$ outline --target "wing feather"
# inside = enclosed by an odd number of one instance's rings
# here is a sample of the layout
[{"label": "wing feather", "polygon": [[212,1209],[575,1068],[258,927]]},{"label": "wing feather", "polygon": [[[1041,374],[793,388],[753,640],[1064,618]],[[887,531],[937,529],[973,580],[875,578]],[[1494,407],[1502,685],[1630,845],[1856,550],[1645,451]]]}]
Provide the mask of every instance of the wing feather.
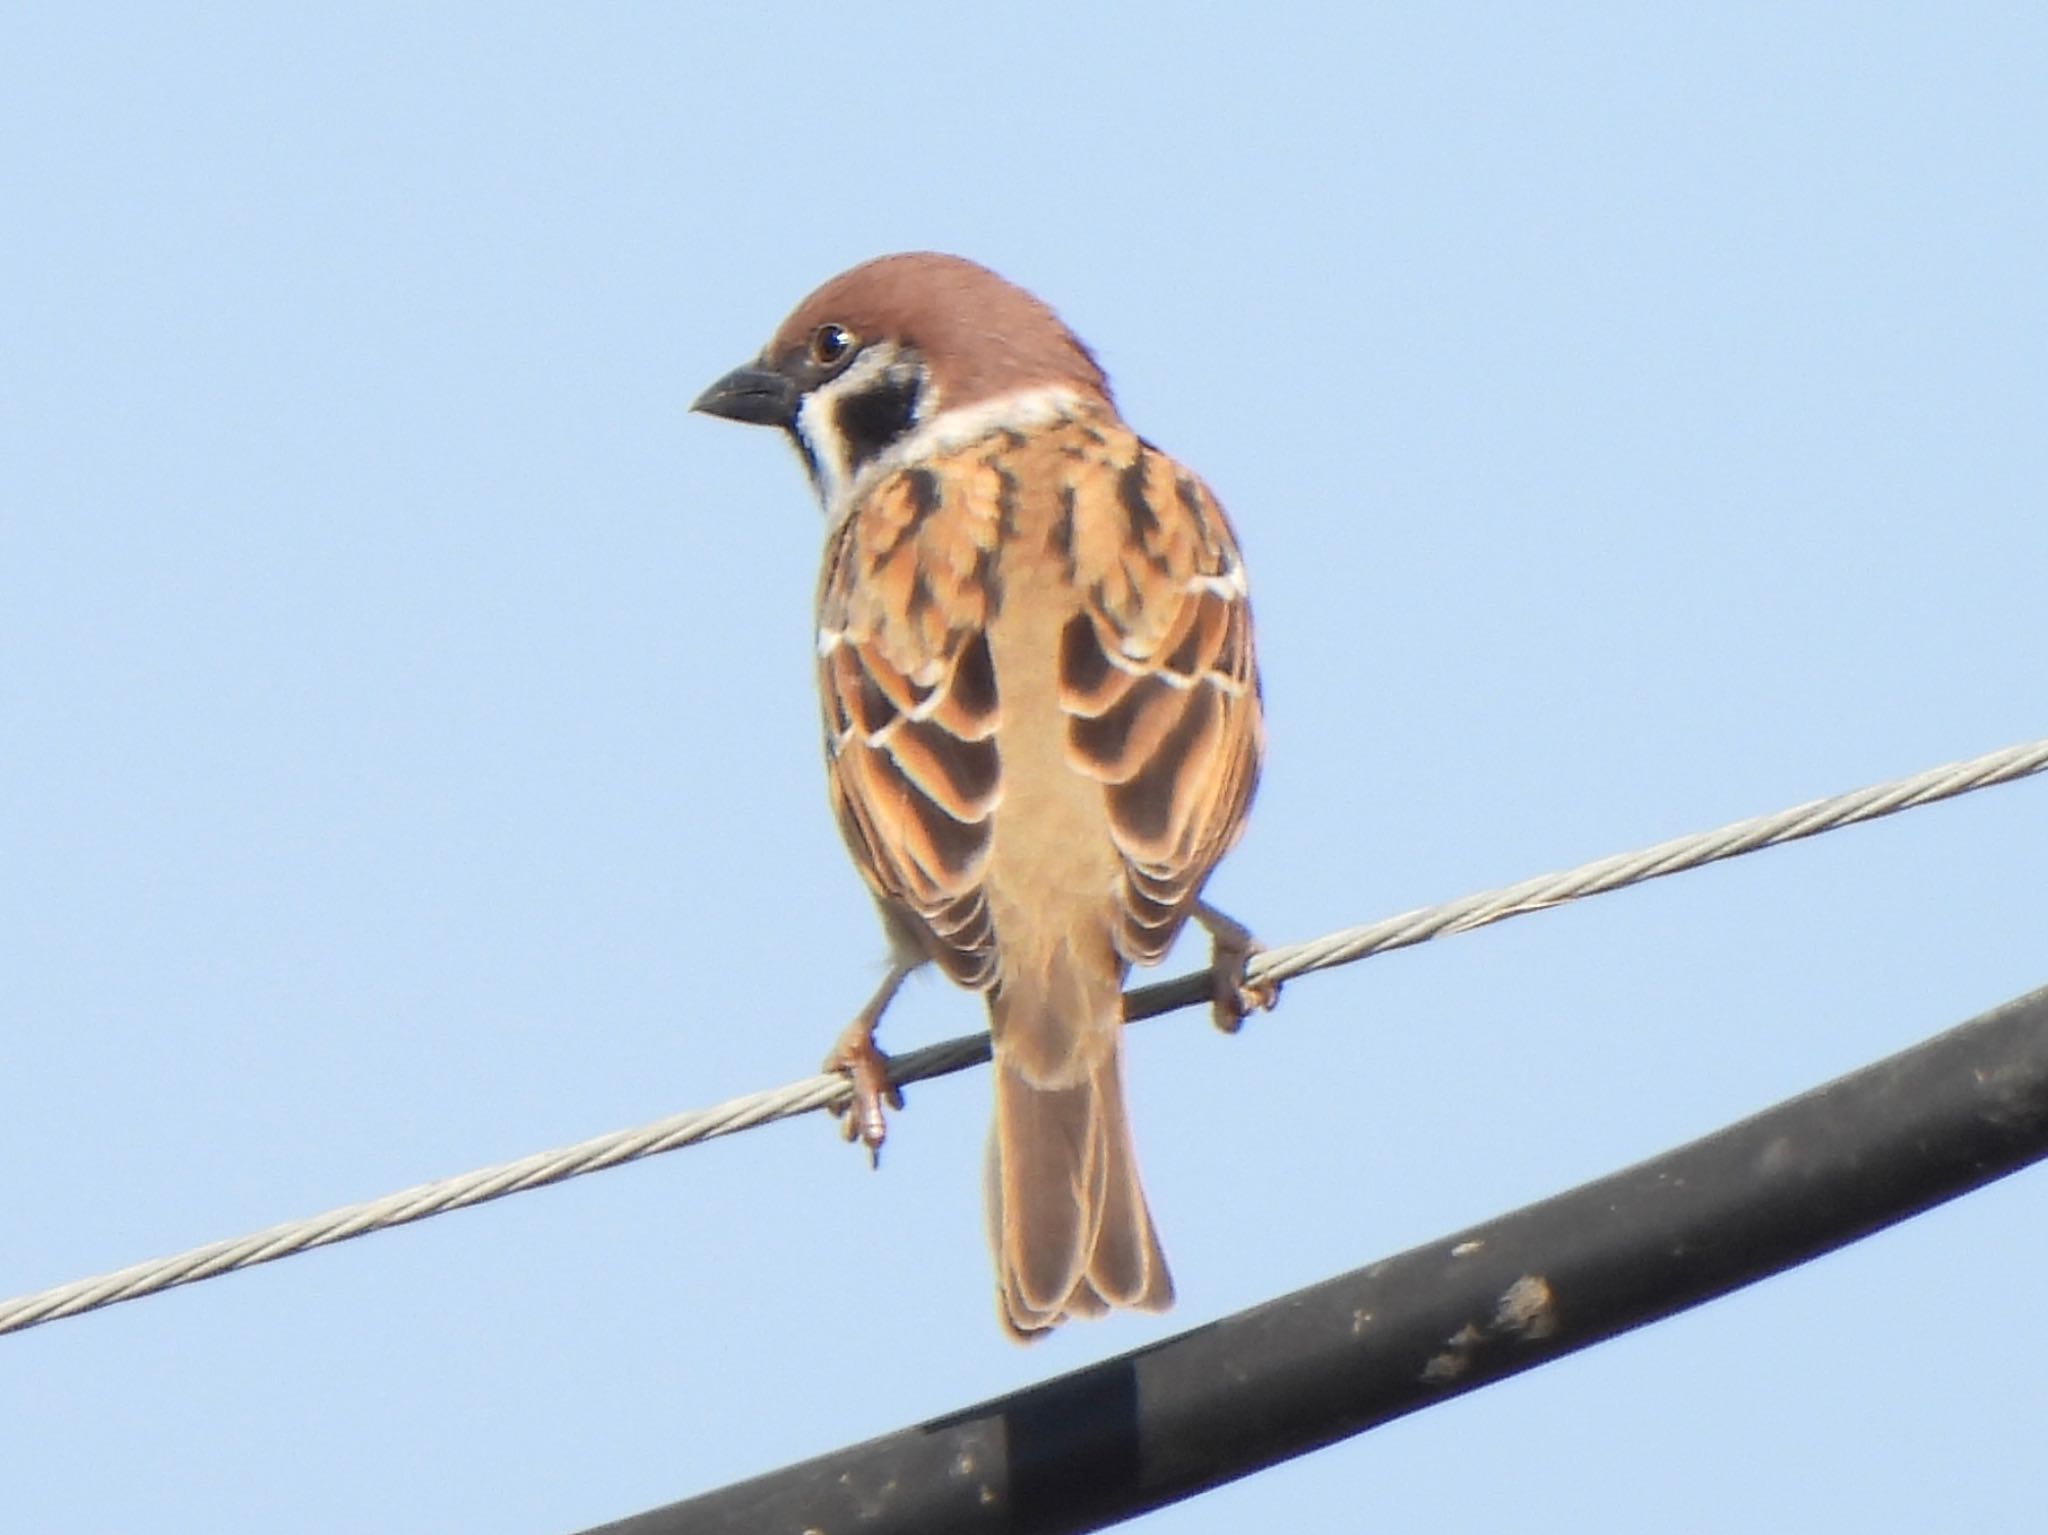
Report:
[{"label": "wing feather", "polygon": [[994,973],[993,928],[980,882],[1002,784],[996,741],[1001,707],[985,630],[995,587],[988,579],[998,531],[984,481],[919,467],[901,471],[875,487],[848,517],[829,548],[820,595],[819,673],[830,793],[837,818],[861,871],[878,898],[906,917],[928,952],[954,979],[971,986],[987,985]]},{"label": "wing feather", "polygon": [[1228,521],[1206,486],[1142,439],[1109,437],[1093,469],[1113,486],[1082,485],[1072,500],[1092,525],[1075,528],[1076,580],[1086,599],[1061,636],[1061,681],[1071,765],[1104,785],[1113,839],[1124,862],[1116,943],[1126,958],[1143,964],[1161,957],[1185,920],[1212,868],[1239,836],[1263,755],[1263,725],[1243,567]]}]

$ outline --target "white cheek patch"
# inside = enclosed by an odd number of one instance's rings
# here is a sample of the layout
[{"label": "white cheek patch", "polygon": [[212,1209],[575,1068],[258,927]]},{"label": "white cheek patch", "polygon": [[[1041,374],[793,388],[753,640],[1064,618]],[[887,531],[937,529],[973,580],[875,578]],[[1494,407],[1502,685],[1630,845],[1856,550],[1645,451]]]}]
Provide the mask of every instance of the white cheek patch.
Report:
[{"label": "white cheek patch", "polygon": [[804,397],[797,412],[796,429],[805,446],[808,463],[820,501],[828,510],[840,504],[847,482],[846,446],[834,421],[834,400],[827,386]]},{"label": "white cheek patch", "polygon": [[843,400],[878,386],[900,357],[896,346],[879,343],[866,349],[843,373],[809,391],[800,402],[795,426],[809,453],[816,490],[823,506],[836,522],[852,490],[851,446],[838,426],[838,409]]}]

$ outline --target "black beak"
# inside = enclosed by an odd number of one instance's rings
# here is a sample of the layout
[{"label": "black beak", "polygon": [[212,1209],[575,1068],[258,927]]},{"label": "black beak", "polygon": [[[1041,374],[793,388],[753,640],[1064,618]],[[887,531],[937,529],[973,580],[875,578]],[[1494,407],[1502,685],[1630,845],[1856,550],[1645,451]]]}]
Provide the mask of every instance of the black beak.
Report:
[{"label": "black beak", "polygon": [[800,397],[796,384],[783,374],[758,365],[745,365],[730,372],[705,389],[692,404],[690,410],[745,423],[790,428],[795,423]]}]

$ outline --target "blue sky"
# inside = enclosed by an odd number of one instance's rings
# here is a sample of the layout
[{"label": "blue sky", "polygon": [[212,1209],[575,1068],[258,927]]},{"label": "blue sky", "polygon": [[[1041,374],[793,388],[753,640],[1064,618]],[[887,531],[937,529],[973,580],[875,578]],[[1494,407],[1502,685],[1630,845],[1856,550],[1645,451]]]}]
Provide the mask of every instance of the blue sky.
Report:
[{"label": "blue sky", "polygon": [[[2029,7],[1264,7],[1244,18],[1170,8],[360,6],[332,11],[54,7],[0,27],[0,1071],[1,1294],[13,1295],[805,1075],[880,972],[881,941],[824,809],[808,654],[819,519],[785,449],[684,409],[823,277],[878,251],[929,246],[973,255],[1045,294],[1101,353],[1135,425],[1202,471],[1233,512],[1253,571],[1273,738],[1253,829],[1211,892],[1274,942],[1294,939],[2040,735],[2048,548],[2048,23]],[[2044,786],[2029,783],[1303,981],[1235,1040],[1186,1015],[1134,1030],[1130,1076],[1146,1178],[1183,1297],[1172,1316],[1080,1326],[1022,1352],[995,1328],[977,1202],[988,1088],[978,1074],[914,1089],[879,1177],[813,1118],[0,1340],[0,1484],[21,1530],[571,1531],[870,1436],[1137,1345],[1463,1226],[1699,1134],[2043,983]],[[1149,1530],[1957,1528],[2037,1517],[2046,1182],[2035,1171],[1744,1294],[1151,1518]],[[974,1026],[979,1006],[934,978],[909,989],[884,1038],[913,1045]]]}]

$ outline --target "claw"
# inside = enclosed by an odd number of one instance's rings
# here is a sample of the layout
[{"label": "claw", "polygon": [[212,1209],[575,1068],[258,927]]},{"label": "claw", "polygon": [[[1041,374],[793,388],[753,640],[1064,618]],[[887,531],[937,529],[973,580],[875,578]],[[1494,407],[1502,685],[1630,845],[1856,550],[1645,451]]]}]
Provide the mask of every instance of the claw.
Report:
[{"label": "claw", "polygon": [[838,1038],[822,1069],[842,1073],[850,1079],[853,1094],[834,1112],[841,1116],[844,1138],[865,1144],[872,1164],[878,1165],[879,1151],[886,1137],[885,1108],[902,1109],[904,1101],[901,1091],[888,1078],[888,1057],[873,1043],[871,1026],[859,1018]]},{"label": "claw", "polygon": [[839,1035],[820,1069],[847,1075],[853,1089],[848,1100],[833,1110],[842,1120],[844,1139],[860,1142],[867,1148],[872,1166],[878,1166],[880,1149],[886,1137],[886,1108],[903,1109],[903,1093],[889,1079],[889,1059],[873,1041],[877,1024],[912,967],[894,967],[868,1003]]},{"label": "claw", "polygon": [[1270,1010],[1278,1003],[1280,982],[1248,980],[1246,972],[1250,959],[1264,948],[1243,925],[1204,902],[1198,902],[1191,914],[1211,936],[1212,1020],[1222,1032],[1236,1033],[1252,1010]]}]

